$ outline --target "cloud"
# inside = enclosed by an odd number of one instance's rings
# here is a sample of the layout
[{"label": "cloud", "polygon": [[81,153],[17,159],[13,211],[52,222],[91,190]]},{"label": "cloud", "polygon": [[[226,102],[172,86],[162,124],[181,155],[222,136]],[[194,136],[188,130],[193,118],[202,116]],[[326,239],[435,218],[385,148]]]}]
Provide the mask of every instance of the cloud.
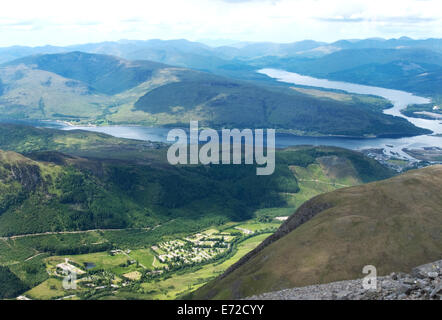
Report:
[{"label": "cloud", "polygon": [[[316,20],[324,22],[352,23],[365,22],[370,22],[375,23],[379,22],[396,23],[406,24],[425,23],[440,20],[436,18],[412,16],[406,17],[385,17],[365,18],[359,17],[361,18],[343,17],[330,17],[316,18]],[[418,1],[429,1],[427,0],[415,0]]]},{"label": "cloud", "polygon": [[268,2],[275,3],[281,0],[221,0],[221,1],[229,3],[236,3],[253,2]]},{"label": "cloud", "polygon": [[29,26],[35,24],[35,21],[29,20],[14,20],[0,19],[0,26],[5,27],[25,26]]},{"label": "cloud", "polygon": [[291,42],[306,39],[312,39],[329,42],[344,38],[393,37],[405,35],[417,38],[428,37],[442,37],[442,13],[440,0],[259,0],[167,0],[155,1],[125,0],[123,6],[120,0],[77,0],[73,2],[65,2],[54,0],[15,0],[2,5],[0,13],[0,25],[1,31],[0,46],[19,44],[24,45],[39,45],[50,44],[63,45],[90,42],[110,41],[122,39],[145,39],[156,38],[169,39],[186,38],[190,40],[205,39],[231,39],[239,41],[258,41]]}]

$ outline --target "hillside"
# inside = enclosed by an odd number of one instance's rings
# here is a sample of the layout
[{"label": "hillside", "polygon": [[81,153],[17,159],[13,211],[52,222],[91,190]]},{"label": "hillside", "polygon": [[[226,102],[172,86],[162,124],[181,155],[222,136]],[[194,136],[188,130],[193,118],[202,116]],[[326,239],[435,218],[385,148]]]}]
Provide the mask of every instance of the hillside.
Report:
[{"label": "hillside", "polygon": [[[162,222],[177,219],[192,222],[195,226],[236,220],[240,221],[250,218],[254,210],[267,207],[284,206],[284,199],[277,193],[285,190],[296,193],[299,189],[295,177],[291,175],[288,167],[279,166],[278,173],[269,178],[260,179],[256,175],[253,167],[231,167],[221,166],[208,170],[201,167],[180,168],[164,164],[136,164],[132,162],[97,160],[74,157],[51,153],[40,153],[28,155],[38,161],[11,152],[0,152],[0,236],[6,236],[54,231],[84,230],[101,228],[108,229],[138,227],[152,227]],[[243,196],[247,187],[248,197]]]},{"label": "hillside", "polygon": [[415,266],[441,258],[442,202],[440,187],[442,180],[442,166],[434,166],[409,172],[387,180],[339,190],[318,196],[304,204],[280,228],[275,234],[268,238],[256,249],[247,255],[220,277],[195,292],[191,297],[197,299],[218,299],[239,298],[288,288],[361,278],[364,265],[375,265],[380,276],[395,272],[408,272]]},{"label": "hillside", "polygon": [[167,66],[158,63],[147,61],[130,61],[108,55],[98,55],[79,52],[68,52],[70,53],[47,55],[39,55],[22,58],[6,64],[4,66],[14,66],[25,65],[32,68],[49,72],[54,73],[65,78],[76,80],[86,84],[96,91],[102,93],[110,95],[123,92],[151,79],[154,71],[165,68]]},{"label": "hillside", "polygon": [[[50,129],[41,129],[18,125],[0,125],[0,149],[10,151],[1,151],[0,164],[1,171],[0,182],[1,194],[0,209],[0,235],[67,230],[82,230],[100,228],[148,227],[164,221],[179,219],[193,222],[195,226],[233,220],[239,221],[248,219],[259,209],[297,206],[311,196],[311,192],[300,192],[300,185],[309,185],[304,179],[321,179],[332,186],[335,181],[352,185],[385,178],[392,175],[391,171],[359,153],[337,148],[306,147],[286,149],[277,152],[275,173],[270,176],[256,176],[256,168],[252,166],[170,166],[166,160],[166,148],[161,145],[142,141],[119,139],[102,134],[80,131],[62,131]],[[295,201],[286,195],[298,196]],[[22,156],[17,151],[27,154]]]},{"label": "hillside", "polygon": [[130,61],[111,56],[73,52],[71,53],[31,56],[7,63],[0,68],[0,117],[12,119],[48,119],[65,120],[74,123],[164,125],[188,125],[190,120],[199,120],[202,125],[215,128],[231,127],[236,128],[272,128],[291,131],[301,135],[404,136],[424,134],[426,130],[414,126],[405,120],[383,114],[378,106],[386,103],[381,99],[364,100],[353,96],[345,100],[337,100],[324,96],[308,94],[279,86],[259,85],[233,80],[207,73],[187,69],[172,67],[148,61]]}]

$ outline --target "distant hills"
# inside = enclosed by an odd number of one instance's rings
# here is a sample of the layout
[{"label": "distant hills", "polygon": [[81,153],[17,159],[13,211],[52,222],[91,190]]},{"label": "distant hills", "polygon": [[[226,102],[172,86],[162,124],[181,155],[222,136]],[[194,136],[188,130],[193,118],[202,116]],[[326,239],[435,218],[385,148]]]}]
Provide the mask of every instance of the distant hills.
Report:
[{"label": "distant hills", "polygon": [[423,95],[438,96],[442,93],[442,53],[422,48],[404,48],[396,49],[374,48],[365,48],[363,49],[351,49],[341,50],[315,59],[298,57],[267,57],[259,59],[252,63],[258,66],[279,68],[298,73],[311,75],[316,77],[397,89],[403,90]]},{"label": "distant hills", "polygon": [[334,99],[327,95],[310,94],[282,86],[275,86],[235,80],[208,73],[146,61],[131,61],[112,56],[79,52],[29,56],[1,65],[0,72],[2,94],[0,98],[0,117],[15,119],[54,119],[80,123],[109,124],[178,125],[188,126],[189,120],[199,120],[203,125],[215,128],[232,127],[272,128],[291,131],[298,134],[319,135],[376,136],[404,136],[424,134],[429,131],[414,126],[405,120],[383,114],[382,110],[391,106],[385,99],[350,95],[345,99]]},{"label": "distant hills", "polygon": [[[440,77],[442,46],[442,39],[415,40],[407,37],[396,39],[385,39],[379,38],[348,40],[342,40],[331,43],[327,43],[308,40],[284,44],[268,42],[247,42],[214,47],[184,39],[174,40],[124,40],[113,42],[92,43],[63,47],[50,46],[36,47],[25,47],[19,46],[0,48],[0,64],[30,55],[60,53],[76,51],[117,56],[129,60],[148,60],[171,65],[206,71],[234,78],[258,81],[264,81],[263,77],[258,76],[254,71],[258,65],[265,67],[278,66],[285,69],[308,74],[342,80],[408,90],[418,93],[434,94],[440,91],[440,82],[432,83],[432,79]],[[388,76],[385,80],[382,75],[377,76],[376,71],[392,68],[388,64],[399,62],[410,65],[418,64],[422,72],[407,74],[411,81],[407,83],[407,76],[400,71],[389,70]],[[414,81],[414,78],[425,73],[430,73],[424,85]],[[366,68],[374,63],[376,70]],[[348,75],[349,71],[358,73],[352,76]],[[360,70],[351,70],[357,67],[364,67]]]},{"label": "distant hills", "polygon": [[[62,47],[52,46],[31,47],[17,46],[0,48],[0,63],[10,61],[30,55],[57,53],[76,51],[113,55],[132,60],[152,60],[168,64],[192,67],[189,63],[198,63],[188,57],[201,58],[211,56],[227,61],[233,58],[244,59],[252,59],[267,56],[289,57],[294,56],[315,57],[324,56],[333,52],[343,50],[374,49],[424,49],[442,53],[442,39],[434,39],[416,40],[405,37],[397,39],[384,39],[380,38],[345,40],[341,40],[331,43],[320,42],[311,40],[307,40],[289,43],[255,42],[239,42],[235,44],[216,46],[209,46],[202,43],[189,41],[184,39],[170,40],[161,40],[157,39],[147,40],[125,40],[110,42],[92,43]],[[180,61],[180,57],[185,60]]]},{"label": "distant hills", "polygon": [[442,180],[442,165],[411,171],[387,180],[339,190],[318,196],[304,204],[285,222],[275,234],[266,239],[263,243],[233,266],[223,275],[195,292],[192,297],[196,299],[222,299],[243,298],[252,295],[294,287],[325,283],[342,280],[363,278],[362,269],[365,265],[376,265],[378,275],[386,275],[394,271],[409,272],[412,268],[441,258],[442,246],[442,197],[440,191]]},{"label": "distant hills", "polygon": [[[41,70],[56,74],[62,77],[79,81],[87,85],[96,92],[111,95],[119,93],[132,88],[152,78],[153,72],[166,67],[165,65],[148,61],[130,61],[107,55],[98,55],[79,52],[72,52],[63,54],[43,55],[31,56],[13,61],[4,65],[5,67],[24,65],[34,69]],[[75,88],[75,82],[70,85]]]}]

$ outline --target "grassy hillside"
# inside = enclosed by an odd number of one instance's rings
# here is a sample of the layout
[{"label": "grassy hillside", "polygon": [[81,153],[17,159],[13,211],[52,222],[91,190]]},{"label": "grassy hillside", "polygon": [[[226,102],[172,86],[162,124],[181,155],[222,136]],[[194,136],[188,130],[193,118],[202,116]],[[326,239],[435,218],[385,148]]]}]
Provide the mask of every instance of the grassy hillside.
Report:
[{"label": "grassy hillside", "polygon": [[267,239],[255,250],[244,258],[221,277],[197,291],[192,297],[199,298],[220,299],[245,297],[260,293],[287,288],[363,277],[362,268],[366,265],[375,265],[380,276],[395,271],[409,271],[412,267],[441,258],[442,202],[440,187],[442,180],[442,166],[434,166],[414,171],[383,181],[339,190],[319,196],[306,203],[272,236]]},{"label": "grassy hillside", "polygon": [[16,66],[22,64],[38,69],[54,73],[63,77],[80,81],[87,84],[96,91],[107,94],[116,94],[134,87],[150,79],[154,71],[165,67],[165,65],[148,61],[130,61],[107,55],[98,55],[79,52],[72,52],[68,53],[47,55],[39,55],[27,57],[5,64],[5,66]]},{"label": "grassy hillside", "polygon": [[74,52],[70,53],[31,56],[2,65],[0,72],[3,91],[0,97],[0,117],[14,119],[53,119],[69,121],[73,123],[167,125],[188,125],[189,120],[200,120],[203,125],[219,129],[225,127],[265,127],[291,131],[302,135],[403,136],[424,134],[428,131],[416,127],[403,119],[383,114],[376,99],[356,99],[337,100],[327,95],[319,96],[281,86],[258,85],[226,78],[203,72],[169,66],[147,61],[130,61],[111,56]]}]

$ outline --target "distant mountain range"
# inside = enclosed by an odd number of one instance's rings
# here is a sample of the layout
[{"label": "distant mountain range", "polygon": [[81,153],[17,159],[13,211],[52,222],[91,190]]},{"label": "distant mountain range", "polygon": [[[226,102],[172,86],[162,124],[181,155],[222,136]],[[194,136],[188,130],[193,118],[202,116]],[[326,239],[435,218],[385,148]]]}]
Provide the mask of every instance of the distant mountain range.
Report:
[{"label": "distant mountain range", "polygon": [[442,246],[442,197],[440,191],[442,180],[442,165],[412,171],[387,180],[339,190],[317,196],[300,207],[277,231],[218,278],[198,290],[189,297],[197,299],[235,299],[288,288],[326,283],[343,280],[358,279],[364,276],[362,270],[365,265],[375,265],[378,277],[394,272],[410,272],[412,268],[441,258]]},{"label": "distant mountain range", "polygon": [[254,60],[251,64],[260,67],[271,67],[313,76],[323,78],[390,88],[403,90],[423,95],[437,97],[442,94],[442,53],[424,48],[413,47],[396,49],[382,48],[344,49],[315,59],[292,56],[293,57],[266,57]]},{"label": "distant mountain range", "polygon": [[[113,42],[106,42],[75,45],[63,47],[55,46],[28,47],[18,46],[0,48],[0,63],[14,60],[28,55],[58,53],[78,51],[113,55],[132,60],[140,59],[158,61],[174,65],[180,65],[172,61],[179,62],[179,57],[192,56],[196,57],[215,56],[221,59],[231,60],[233,58],[257,58],[265,56],[278,56],[282,57],[299,56],[316,57],[323,56],[336,51],[354,49],[424,49],[442,53],[442,39],[415,40],[405,37],[397,39],[384,39],[378,38],[358,40],[342,40],[330,43],[307,40],[291,43],[247,42],[214,47],[197,42],[192,42],[184,39],[176,40],[124,40]],[[187,64],[182,66],[191,67]]]}]

